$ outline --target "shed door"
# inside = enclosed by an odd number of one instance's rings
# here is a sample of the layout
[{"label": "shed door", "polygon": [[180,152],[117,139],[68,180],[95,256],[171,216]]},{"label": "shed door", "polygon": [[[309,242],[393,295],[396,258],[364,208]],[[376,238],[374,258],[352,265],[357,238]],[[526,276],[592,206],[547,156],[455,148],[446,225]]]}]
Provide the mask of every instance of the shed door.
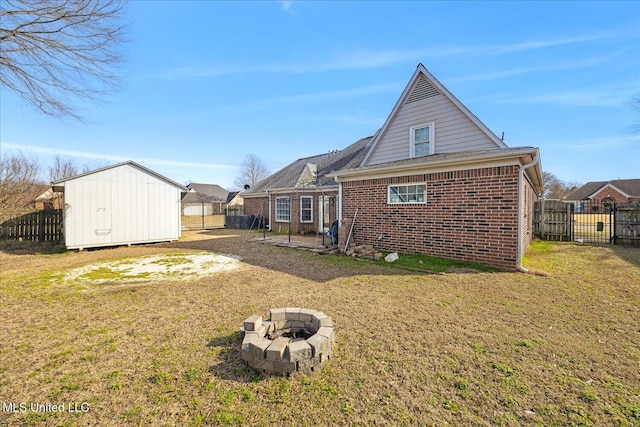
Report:
[{"label": "shed door", "polygon": [[95,180],[92,179],[90,183],[91,190],[89,194],[94,217],[92,222],[93,228],[93,232],[92,241],[98,244],[108,244],[113,242],[112,218],[111,199],[111,183],[101,175]]}]

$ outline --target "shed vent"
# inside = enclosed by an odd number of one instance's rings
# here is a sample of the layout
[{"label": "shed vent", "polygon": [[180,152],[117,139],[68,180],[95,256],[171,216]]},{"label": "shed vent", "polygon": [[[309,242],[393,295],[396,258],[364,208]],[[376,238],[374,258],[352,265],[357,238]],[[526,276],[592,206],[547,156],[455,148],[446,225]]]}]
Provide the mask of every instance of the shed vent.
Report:
[{"label": "shed vent", "polygon": [[435,96],[440,95],[440,93],[425,77],[421,76],[420,77],[417,83],[407,99],[406,104],[415,102]]}]

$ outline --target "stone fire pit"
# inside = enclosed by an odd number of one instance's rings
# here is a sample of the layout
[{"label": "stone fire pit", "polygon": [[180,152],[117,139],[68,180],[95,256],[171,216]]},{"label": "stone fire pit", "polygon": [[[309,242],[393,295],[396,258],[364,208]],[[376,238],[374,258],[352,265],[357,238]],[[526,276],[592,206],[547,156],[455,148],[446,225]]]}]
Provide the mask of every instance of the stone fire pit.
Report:
[{"label": "stone fire pit", "polygon": [[287,377],[296,372],[311,373],[324,362],[330,358],[335,338],[332,319],[324,313],[306,308],[277,308],[270,310],[270,319],[264,320],[260,315],[252,315],[243,322],[244,339],[242,343],[242,357],[254,369],[264,374],[282,375]]}]

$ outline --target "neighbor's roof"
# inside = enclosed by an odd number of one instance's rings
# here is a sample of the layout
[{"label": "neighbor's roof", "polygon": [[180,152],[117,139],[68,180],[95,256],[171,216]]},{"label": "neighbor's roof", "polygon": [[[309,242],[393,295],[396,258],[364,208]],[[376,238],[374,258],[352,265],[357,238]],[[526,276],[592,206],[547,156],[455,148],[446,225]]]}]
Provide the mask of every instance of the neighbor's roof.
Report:
[{"label": "neighbor's roof", "polygon": [[183,197],[182,201],[188,203],[199,203],[203,201],[210,202],[218,201],[226,202],[229,192],[217,184],[208,184],[192,183],[187,185],[188,190],[192,190]]},{"label": "neighbor's roof", "polygon": [[301,175],[305,170],[309,164],[315,165],[317,178],[315,186],[337,185],[334,180],[326,176],[329,173],[340,169],[356,167],[361,161],[368,149],[368,145],[373,137],[367,137],[359,140],[342,150],[329,152],[322,154],[299,159],[261,181],[252,188],[242,193],[245,196],[255,195],[269,190],[278,189],[286,189],[295,188]]},{"label": "neighbor's roof", "polygon": [[54,191],[58,191],[64,187],[64,182],[76,179],[111,169],[117,168],[122,166],[129,165],[141,170],[161,180],[178,187],[181,191],[185,192],[189,190],[185,186],[174,181],[166,177],[133,161],[129,160],[124,162],[101,168],[58,180],[51,183],[54,188]]},{"label": "neighbor's roof", "polygon": [[234,192],[229,192],[227,196],[226,202],[229,203],[239,194],[239,191],[232,191]]},{"label": "neighbor's roof", "polygon": [[607,185],[610,185],[618,189],[629,196],[636,197],[640,197],[640,179],[625,179],[621,180],[602,181],[594,182],[588,182],[576,190],[565,197],[565,200],[588,200],[592,195],[600,190]]}]

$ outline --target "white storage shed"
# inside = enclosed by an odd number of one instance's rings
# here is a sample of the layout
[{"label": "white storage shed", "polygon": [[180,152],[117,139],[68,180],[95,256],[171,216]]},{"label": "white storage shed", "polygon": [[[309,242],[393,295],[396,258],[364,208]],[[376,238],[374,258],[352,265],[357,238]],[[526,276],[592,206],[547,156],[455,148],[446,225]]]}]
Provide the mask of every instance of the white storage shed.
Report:
[{"label": "white storage shed", "polygon": [[128,161],[53,182],[54,191],[62,191],[64,195],[64,234],[65,244],[68,249],[80,249],[84,248],[179,240],[181,233],[181,193],[189,191],[186,187],[132,161]]}]

